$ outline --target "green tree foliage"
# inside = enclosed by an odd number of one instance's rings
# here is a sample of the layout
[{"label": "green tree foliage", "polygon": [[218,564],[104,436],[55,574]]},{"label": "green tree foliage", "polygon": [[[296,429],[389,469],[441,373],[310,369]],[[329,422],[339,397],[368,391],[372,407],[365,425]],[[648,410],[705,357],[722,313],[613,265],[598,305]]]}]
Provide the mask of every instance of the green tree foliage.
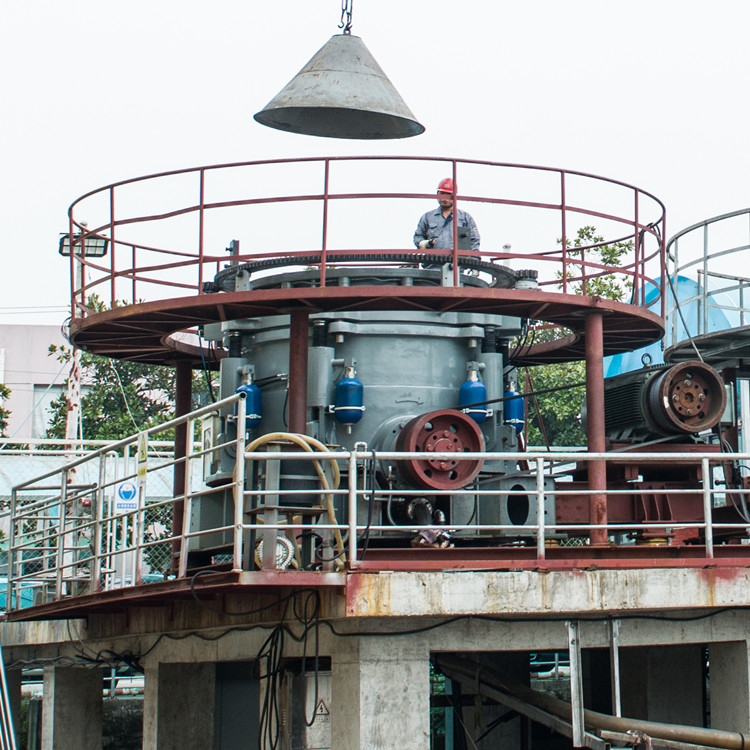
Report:
[{"label": "green tree foliage", "polygon": [[11,412],[9,409],[5,408],[4,403],[11,394],[11,390],[4,384],[0,384],[0,436],[4,437],[8,436],[6,434],[8,426],[8,422]]},{"label": "green tree foliage", "polygon": [[[536,399],[527,397],[528,422],[526,434],[528,444],[538,446],[543,445],[574,446],[586,444],[585,433],[579,417],[585,397],[585,387],[577,386],[539,395]],[[593,263],[615,267],[621,265],[626,255],[632,253],[634,246],[633,240],[603,244],[604,240],[593,226],[587,225],[579,229],[573,241],[568,244],[568,255],[586,262],[586,274],[595,276],[586,280],[585,293],[590,296],[597,296],[618,301],[627,300],[633,284],[626,275],[617,273],[603,273],[587,264]],[[579,384],[585,380],[585,365],[583,361],[523,368],[519,372],[519,380],[522,386],[527,379],[525,391],[529,392]],[[554,339],[567,333],[559,329],[541,326],[536,331],[535,342]],[[567,289],[576,294],[584,294],[583,282],[577,281],[568,284]],[[568,280],[581,274],[568,272]]]},{"label": "green tree foliage", "polygon": [[[113,360],[96,355],[81,353],[81,380],[86,393],[81,402],[82,433],[85,439],[117,440],[171,419],[174,413],[173,395],[175,388],[175,373],[170,368],[127,361]],[[64,393],[52,403],[53,414],[47,429],[47,438],[65,438],[67,414],[66,394]],[[52,346],[49,352],[63,361],[69,360],[72,352],[66,347],[59,348]]]},{"label": "green tree foliage", "polygon": [[[528,420],[526,433],[528,444],[536,446],[552,445],[563,446],[578,446],[585,443],[585,435],[580,415],[585,395],[585,387],[578,386],[541,394],[537,397],[527,397]],[[585,366],[582,361],[524,368],[523,378],[528,370],[529,380],[523,389],[528,393],[563,386],[573,386],[585,380]]]},{"label": "green tree foliage", "polygon": [[[585,284],[579,280],[568,285],[568,290],[576,294],[585,294],[589,296],[598,296],[622,302],[632,290],[632,282],[630,277],[623,274],[603,272],[590,264],[597,264],[612,267],[619,266],[625,256],[634,250],[634,240],[604,244],[604,238],[598,234],[595,226],[587,225],[578,229],[575,238],[567,244],[568,255],[584,263],[585,267],[575,264],[574,271],[568,270],[566,275],[569,280],[575,277],[580,277],[582,269],[587,277]],[[562,246],[562,238],[556,241]],[[562,271],[558,276],[562,279]]]},{"label": "green tree foliage", "polygon": [[[81,400],[81,427],[84,439],[115,441],[170,420],[174,417],[175,372],[172,368],[107,358],[82,352],[81,357],[81,372],[82,388],[86,393]],[[66,433],[67,411],[66,393],[63,394],[51,404],[53,413],[47,428],[47,438],[64,438]],[[193,408],[209,400],[208,379],[201,373],[193,373]],[[61,362],[70,361],[73,352],[67,347],[50,346],[49,353]],[[87,307],[97,313],[109,308],[96,294],[87,298]],[[172,439],[172,434],[159,435],[162,440]],[[115,301],[114,307],[129,304]]]}]

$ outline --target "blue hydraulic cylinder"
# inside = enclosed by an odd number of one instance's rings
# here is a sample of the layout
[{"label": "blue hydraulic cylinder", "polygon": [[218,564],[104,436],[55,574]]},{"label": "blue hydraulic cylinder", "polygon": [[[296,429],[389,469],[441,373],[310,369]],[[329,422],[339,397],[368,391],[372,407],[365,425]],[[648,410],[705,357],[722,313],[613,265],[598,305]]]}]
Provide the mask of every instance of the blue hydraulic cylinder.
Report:
[{"label": "blue hydraulic cylinder", "polygon": [[[478,378],[476,371],[470,370],[468,379],[462,384],[459,394],[459,406],[463,412],[469,415],[471,419],[478,424],[482,424],[487,419],[487,408],[485,404],[487,397],[487,392],[486,387]],[[467,406],[471,404],[478,404],[475,406]]]},{"label": "blue hydraulic cylinder", "polygon": [[345,377],[336,383],[335,396],[335,403],[333,410],[336,418],[341,424],[349,426],[356,424],[361,420],[365,409],[364,402],[364,388],[362,382],[354,376],[354,370],[351,366],[345,369]]},{"label": "blue hydraulic cylinder", "polygon": [[262,418],[262,404],[261,391],[259,387],[250,381],[248,376],[247,382],[243,382],[235,391],[237,393],[244,393],[246,400],[246,409],[245,430],[249,431],[260,425]]},{"label": "blue hydraulic cylinder", "polygon": [[519,434],[523,431],[525,424],[525,399],[515,390],[509,389],[504,392],[504,417],[503,421],[505,425],[510,425],[514,427],[517,434]]}]

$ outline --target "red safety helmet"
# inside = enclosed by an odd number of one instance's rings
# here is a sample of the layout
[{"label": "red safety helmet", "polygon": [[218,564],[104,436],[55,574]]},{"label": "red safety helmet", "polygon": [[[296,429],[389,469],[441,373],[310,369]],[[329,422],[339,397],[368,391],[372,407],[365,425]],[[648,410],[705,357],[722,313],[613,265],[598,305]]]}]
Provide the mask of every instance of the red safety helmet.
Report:
[{"label": "red safety helmet", "polygon": [[446,178],[441,180],[437,188],[437,192],[453,193],[454,187],[452,178]]}]

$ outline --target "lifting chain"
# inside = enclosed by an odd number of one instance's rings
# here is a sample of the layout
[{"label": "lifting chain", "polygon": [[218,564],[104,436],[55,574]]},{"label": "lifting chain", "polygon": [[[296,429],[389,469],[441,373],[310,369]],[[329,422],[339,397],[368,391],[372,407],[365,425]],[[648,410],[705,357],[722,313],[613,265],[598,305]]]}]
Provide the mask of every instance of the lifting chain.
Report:
[{"label": "lifting chain", "polygon": [[343,34],[351,34],[352,21],[353,5],[354,0],[342,0],[341,20],[338,28],[343,29]]}]

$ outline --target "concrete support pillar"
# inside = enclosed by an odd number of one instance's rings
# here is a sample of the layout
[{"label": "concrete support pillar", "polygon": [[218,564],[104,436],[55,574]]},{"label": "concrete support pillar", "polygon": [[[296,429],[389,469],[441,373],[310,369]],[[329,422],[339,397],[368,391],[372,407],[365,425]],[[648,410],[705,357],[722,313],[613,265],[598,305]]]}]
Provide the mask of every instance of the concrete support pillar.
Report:
[{"label": "concrete support pillar", "polygon": [[710,692],[711,728],[746,733],[750,732],[750,677],[748,663],[750,659],[750,651],[746,640],[741,642],[713,643],[709,645],[709,668]]},{"label": "concrete support pillar", "polygon": [[660,722],[696,726],[704,726],[704,695],[703,648],[699,644],[626,648],[620,650],[620,656],[623,716]]},{"label": "concrete support pillar", "polygon": [[215,687],[217,666],[213,663],[161,663],[146,666],[145,675],[143,722],[143,750],[184,750],[188,748],[214,748]]},{"label": "concrete support pillar", "polygon": [[[604,416],[603,345],[603,317],[601,312],[595,311],[587,314],[585,320],[586,403],[586,414],[588,450],[592,452],[604,452],[606,448],[606,438]],[[589,490],[593,493],[589,496],[590,524],[607,524],[606,477],[606,465],[600,461],[588,463],[588,480]],[[606,545],[608,535],[605,529],[595,529],[590,532],[591,544]]]},{"label": "concrete support pillar", "polygon": [[332,747],[350,750],[389,750],[407,747],[411,750],[429,750],[430,742],[429,704],[430,698],[429,673],[429,652],[413,643],[411,638],[384,637],[347,638],[343,649],[332,658]]},{"label": "concrete support pillar", "polygon": [[103,672],[98,669],[48,666],[44,668],[43,691],[42,750],[101,750],[102,744],[103,690]]}]

